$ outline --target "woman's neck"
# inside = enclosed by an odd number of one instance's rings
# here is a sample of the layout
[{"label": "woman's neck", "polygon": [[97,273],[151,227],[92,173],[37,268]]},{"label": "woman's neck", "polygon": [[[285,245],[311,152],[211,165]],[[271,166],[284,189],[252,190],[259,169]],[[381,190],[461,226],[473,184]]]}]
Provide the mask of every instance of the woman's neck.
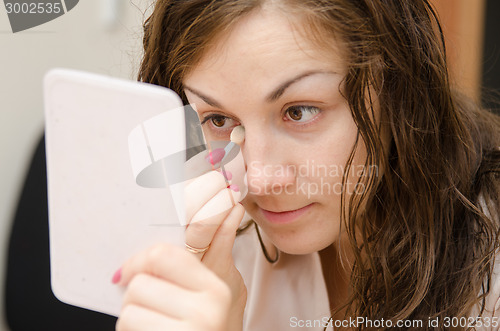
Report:
[{"label": "woman's neck", "polygon": [[348,245],[347,235],[343,234],[340,239],[340,246],[338,241],[334,243],[319,252],[320,259],[328,295],[330,308],[332,312],[338,311],[333,318],[336,319],[344,319],[345,308],[341,308],[346,304],[350,294],[349,289],[353,258]]}]

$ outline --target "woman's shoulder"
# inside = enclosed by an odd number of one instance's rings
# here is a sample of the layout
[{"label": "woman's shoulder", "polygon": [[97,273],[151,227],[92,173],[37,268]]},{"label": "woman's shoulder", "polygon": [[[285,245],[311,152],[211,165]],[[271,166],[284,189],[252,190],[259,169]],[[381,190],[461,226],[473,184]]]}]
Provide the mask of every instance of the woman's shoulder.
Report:
[{"label": "woman's shoulder", "polygon": [[500,330],[500,251],[498,251],[495,258],[491,277],[485,284],[489,290],[485,298],[478,303],[472,310],[470,316],[475,319],[475,329],[484,331],[489,330]]},{"label": "woman's shoulder", "polygon": [[[497,248],[495,256],[492,262],[491,278],[484,281],[486,289],[488,292],[484,299],[479,302],[473,309],[470,316],[476,318],[477,325],[475,330],[500,330],[500,249]],[[499,211],[498,206],[495,206],[487,202],[481,193],[478,200],[483,213],[489,218],[496,222],[498,228],[500,226]]]}]

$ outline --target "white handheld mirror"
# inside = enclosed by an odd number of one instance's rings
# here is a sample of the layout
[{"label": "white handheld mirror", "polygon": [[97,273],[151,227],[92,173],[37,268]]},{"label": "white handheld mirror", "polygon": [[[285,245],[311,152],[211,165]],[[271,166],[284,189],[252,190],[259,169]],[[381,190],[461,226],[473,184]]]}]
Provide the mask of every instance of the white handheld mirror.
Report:
[{"label": "white handheld mirror", "polygon": [[[44,83],[47,165],[49,204],[49,223],[52,290],[58,299],[66,303],[117,316],[120,310],[123,289],[110,283],[114,273],[126,259],[155,243],[162,242],[184,245],[184,229],[175,208],[171,192],[168,188],[151,189],[138,185],[134,176],[137,169],[148,167],[151,160],[147,147],[136,151],[144,156],[131,161],[129,150],[129,134],[138,126],[157,116],[163,119],[164,135],[153,137],[149,143],[154,145],[156,157],[186,150],[184,112],[180,98],[171,90],[157,86],[57,68],[46,75]],[[172,168],[182,169],[182,158],[167,165]]]}]

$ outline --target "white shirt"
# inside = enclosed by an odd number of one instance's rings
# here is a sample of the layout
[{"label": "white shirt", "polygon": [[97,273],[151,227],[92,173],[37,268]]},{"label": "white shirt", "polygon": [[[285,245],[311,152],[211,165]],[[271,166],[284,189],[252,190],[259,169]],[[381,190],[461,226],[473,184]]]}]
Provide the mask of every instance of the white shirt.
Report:
[{"label": "white shirt", "polygon": [[[233,255],[236,267],[240,272],[247,288],[247,303],[244,315],[243,330],[248,331],[277,330],[323,330],[330,316],[329,303],[326,286],[323,276],[320,258],[317,252],[305,255],[290,255],[281,253],[279,260],[273,264],[269,263],[264,256],[255,230],[253,226],[237,236],[233,250]],[[495,263],[490,292],[486,299],[485,311],[481,319],[484,325],[489,320],[489,327],[476,327],[476,330],[500,330],[499,326],[494,323],[493,316],[500,325],[500,263]],[[470,315],[474,317],[478,316],[479,311],[476,306]],[[327,330],[333,330],[331,322]],[[453,322],[450,318],[449,323]]]},{"label": "white shirt", "polygon": [[[485,305],[485,309],[482,315],[479,319],[483,325],[480,327],[476,327],[476,330],[480,331],[493,330],[500,330],[500,254],[497,255],[491,278],[490,287],[490,293],[486,297]],[[475,317],[479,315],[480,306],[475,306],[471,312],[471,316]]]},{"label": "white shirt", "polygon": [[[320,322],[328,321],[330,314],[326,285],[323,276],[319,253],[304,255],[294,255],[280,254],[279,260],[273,264],[269,263],[264,256],[255,230],[253,226],[237,236],[233,250],[233,254],[236,266],[243,278],[247,289],[247,304],[245,309],[243,330],[248,331],[277,330],[323,330],[324,326],[320,326]],[[313,328],[298,327],[304,322],[316,320],[317,327]]]}]

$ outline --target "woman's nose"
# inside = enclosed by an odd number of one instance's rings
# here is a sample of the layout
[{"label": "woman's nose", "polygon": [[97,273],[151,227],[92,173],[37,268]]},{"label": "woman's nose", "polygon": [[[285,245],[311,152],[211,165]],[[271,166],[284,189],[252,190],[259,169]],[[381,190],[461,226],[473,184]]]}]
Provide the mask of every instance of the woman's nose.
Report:
[{"label": "woman's nose", "polygon": [[264,134],[261,132],[253,132],[246,126],[246,131],[245,140],[242,149],[246,164],[248,189],[248,193],[255,195],[283,194],[285,192],[291,192],[291,187],[295,184],[296,176],[295,169],[290,161],[294,159],[291,154],[294,152],[284,147],[281,139],[270,134]]}]

